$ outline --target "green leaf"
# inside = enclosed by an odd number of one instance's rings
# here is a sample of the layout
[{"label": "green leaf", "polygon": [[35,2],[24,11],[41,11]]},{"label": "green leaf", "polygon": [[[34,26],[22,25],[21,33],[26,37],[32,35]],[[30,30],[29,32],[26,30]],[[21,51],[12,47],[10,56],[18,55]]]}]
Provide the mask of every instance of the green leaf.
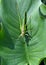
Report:
[{"label": "green leaf", "polygon": [[[25,17],[25,12],[28,12],[29,8],[30,9],[32,1],[30,0],[17,0],[18,5],[20,14],[22,19]],[[27,3],[28,1],[28,5]]]},{"label": "green leaf", "polygon": [[5,60],[1,57],[0,58],[0,65],[7,65],[5,61],[7,60],[3,61]]},{"label": "green leaf", "polygon": [[12,38],[17,39],[19,37],[20,33],[20,24],[21,20],[19,15],[18,8],[16,0],[12,1],[14,0],[8,0],[10,1],[6,0],[3,0],[1,1],[2,5],[2,18],[3,22],[2,23],[4,24],[5,28],[7,28],[8,31]]},{"label": "green leaf", "polygon": [[[0,41],[1,45],[5,46],[6,47],[14,48],[14,42],[12,41],[17,41],[16,40],[20,35],[20,24],[21,20],[19,14],[16,0],[12,1],[14,0],[8,0],[10,1],[6,0],[1,0],[0,13],[1,11],[0,16],[0,23],[1,21],[0,26],[1,29],[0,34],[0,39],[3,38],[5,38]],[[13,39],[14,39],[15,40],[13,40]]]},{"label": "green leaf", "polygon": [[[39,7],[41,3],[40,2],[42,1],[38,0],[39,1],[35,0],[34,1],[32,0],[27,1],[29,0],[22,1],[24,0],[8,0],[10,1],[6,0],[1,0],[1,4],[0,9],[1,7],[0,12],[1,12],[0,15],[1,22],[0,31],[0,56],[2,56],[6,61],[7,65],[39,65],[40,60],[45,57],[46,57],[46,19],[41,17],[40,13],[39,12]],[[32,39],[30,40],[28,44],[30,45],[28,47],[27,44],[25,40],[25,37],[21,35],[21,29],[20,28],[22,27],[19,27],[23,25],[23,20],[25,17],[25,13],[26,11],[28,15],[27,16],[27,24],[28,32],[31,36],[32,34]],[[13,49],[8,49],[10,48],[15,48]],[[31,19],[30,17],[31,14]],[[22,32],[24,32],[23,30]],[[22,22],[22,25],[21,24]]]}]

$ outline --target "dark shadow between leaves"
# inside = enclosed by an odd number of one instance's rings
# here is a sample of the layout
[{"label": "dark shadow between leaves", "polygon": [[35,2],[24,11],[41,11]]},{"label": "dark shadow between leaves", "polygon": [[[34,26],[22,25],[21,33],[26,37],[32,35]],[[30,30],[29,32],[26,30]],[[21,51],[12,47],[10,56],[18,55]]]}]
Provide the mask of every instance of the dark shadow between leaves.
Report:
[{"label": "dark shadow between leaves", "polygon": [[45,60],[46,58],[43,58],[39,64],[40,65],[46,65],[45,63],[46,61]]}]

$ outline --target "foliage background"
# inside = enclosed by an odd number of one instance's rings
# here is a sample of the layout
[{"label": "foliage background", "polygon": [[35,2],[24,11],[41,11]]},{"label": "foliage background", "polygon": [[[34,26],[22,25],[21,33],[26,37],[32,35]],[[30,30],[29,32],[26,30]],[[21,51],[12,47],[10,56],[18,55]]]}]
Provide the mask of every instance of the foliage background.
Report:
[{"label": "foliage background", "polygon": [[[41,58],[46,58],[46,19],[41,17],[39,13],[39,8],[41,4],[42,4],[40,0],[0,0],[0,64],[3,65],[29,65],[27,64],[32,65],[39,65],[39,62],[43,59]],[[32,33],[32,39],[28,41],[29,46],[27,46],[27,44],[25,40],[25,37],[20,35],[22,34],[24,29],[25,29],[24,26],[25,26],[24,23],[25,16],[25,12],[27,12],[27,24],[28,32],[31,36]],[[32,28],[32,32],[31,34],[31,30]]]}]

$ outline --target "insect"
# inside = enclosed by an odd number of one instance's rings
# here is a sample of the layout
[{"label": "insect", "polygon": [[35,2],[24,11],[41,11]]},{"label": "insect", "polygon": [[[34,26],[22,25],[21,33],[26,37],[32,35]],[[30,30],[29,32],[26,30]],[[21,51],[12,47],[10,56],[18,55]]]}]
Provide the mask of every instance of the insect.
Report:
[{"label": "insect", "polygon": [[24,36],[25,40],[27,44],[28,47],[28,43],[30,39],[31,41],[32,36],[29,35],[27,27],[27,12],[25,12],[25,17],[23,25],[21,31],[21,35],[18,37],[23,36]]}]

